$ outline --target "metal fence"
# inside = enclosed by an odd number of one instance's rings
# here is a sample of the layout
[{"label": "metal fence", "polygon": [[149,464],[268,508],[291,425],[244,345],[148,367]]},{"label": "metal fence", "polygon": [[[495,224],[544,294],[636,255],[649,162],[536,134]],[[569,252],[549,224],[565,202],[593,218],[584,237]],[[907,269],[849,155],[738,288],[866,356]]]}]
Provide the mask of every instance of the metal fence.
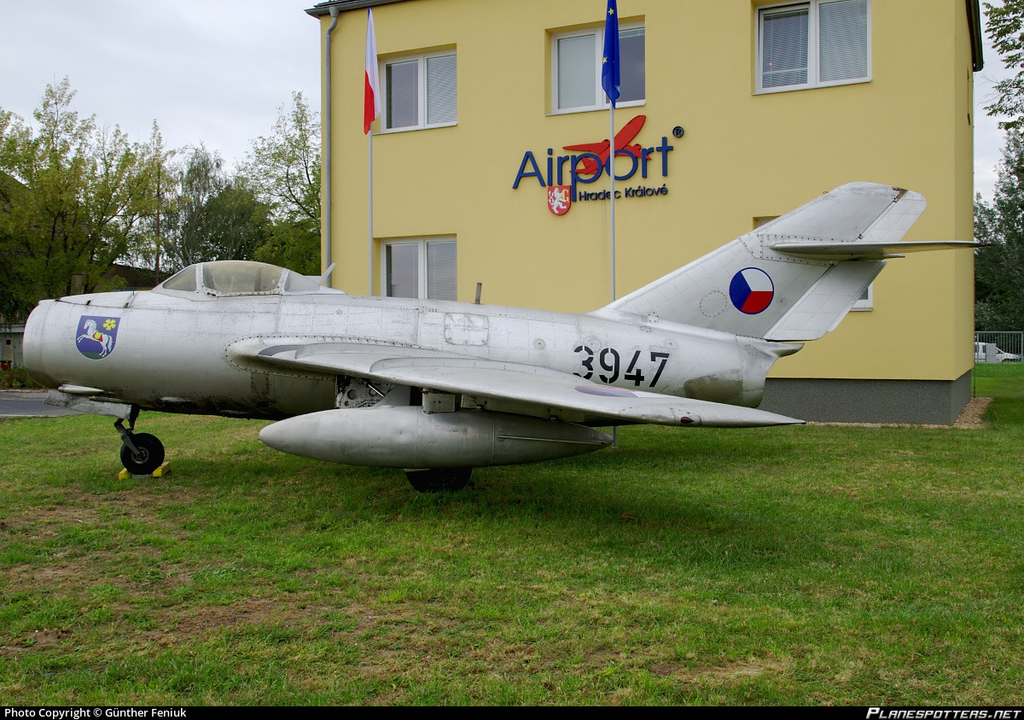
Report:
[{"label": "metal fence", "polygon": [[[975,363],[997,363],[1007,359],[1019,360],[1024,354],[1024,332],[1014,331],[976,331],[975,336]],[[1006,358],[1007,354],[1017,356],[1014,358]],[[999,350],[994,350],[993,345]]]}]

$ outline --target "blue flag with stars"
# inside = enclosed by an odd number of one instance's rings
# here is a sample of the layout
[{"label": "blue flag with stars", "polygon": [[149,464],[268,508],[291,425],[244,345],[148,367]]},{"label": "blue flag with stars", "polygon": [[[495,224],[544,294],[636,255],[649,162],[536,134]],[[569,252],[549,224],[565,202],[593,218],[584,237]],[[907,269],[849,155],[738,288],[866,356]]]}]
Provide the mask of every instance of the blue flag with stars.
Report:
[{"label": "blue flag with stars", "polygon": [[619,44],[618,17],[616,0],[608,0],[605,26],[601,84],[612,106],[616,108],[616,102],[620,94],[619,87],[621,83],[619,65]]}]

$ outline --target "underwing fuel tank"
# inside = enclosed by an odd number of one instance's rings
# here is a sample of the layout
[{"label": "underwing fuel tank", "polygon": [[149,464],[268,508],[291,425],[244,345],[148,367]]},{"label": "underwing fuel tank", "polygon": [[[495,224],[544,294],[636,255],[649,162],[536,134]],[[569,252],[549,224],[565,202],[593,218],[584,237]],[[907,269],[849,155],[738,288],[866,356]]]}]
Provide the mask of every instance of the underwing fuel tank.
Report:
[{"label": "underwing fuel tank", "polygon": [[611,435],[585,426],[515,415],[475,410],[428,414],[416,406],[338,409],[301,415],[269,425],[260,432],[260,440],[272,448],[295,455],[352,465],[405,468],[452,468],[524,463],[582,454],[600,449],[612,443]]}]

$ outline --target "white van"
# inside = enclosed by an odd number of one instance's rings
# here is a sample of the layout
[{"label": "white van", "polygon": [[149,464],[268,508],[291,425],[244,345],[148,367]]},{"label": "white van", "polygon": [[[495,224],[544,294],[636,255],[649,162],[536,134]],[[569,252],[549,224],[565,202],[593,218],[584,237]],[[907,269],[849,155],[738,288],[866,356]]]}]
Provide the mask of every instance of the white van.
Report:
[{"label": "white van", "polygon": [[975,342],[975,360],[976,364],[983,363],[1000,363],[1006,361],[1021,361],[1021,355],[1010,353],[1006,353],[999,349],[995,343],[989,343]]}]

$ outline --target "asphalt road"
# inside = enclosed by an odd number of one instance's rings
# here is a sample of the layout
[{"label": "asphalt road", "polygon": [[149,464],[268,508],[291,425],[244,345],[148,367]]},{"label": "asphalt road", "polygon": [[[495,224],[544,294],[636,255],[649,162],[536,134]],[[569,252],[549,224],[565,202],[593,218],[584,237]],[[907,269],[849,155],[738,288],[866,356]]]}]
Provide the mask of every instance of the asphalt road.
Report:
[{"label": "asphalt road", "polygon": [[45,405],[44,400],[48,391],[44,390],[0,390],[0,418],[9,417],[55,417],[76,414],[74,411]]}]

